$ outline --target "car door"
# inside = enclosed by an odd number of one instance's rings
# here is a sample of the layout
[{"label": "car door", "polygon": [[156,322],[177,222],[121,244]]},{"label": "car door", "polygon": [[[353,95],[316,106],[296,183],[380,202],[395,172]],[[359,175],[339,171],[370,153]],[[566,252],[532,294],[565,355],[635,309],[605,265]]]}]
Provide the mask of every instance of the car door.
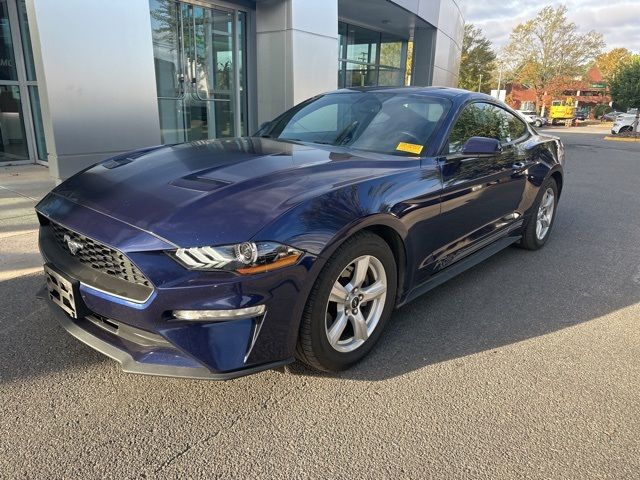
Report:
[{"label": "car door", "polygon": [[[434,273],[471,254],[505,235],[522,221],[521,214],[518,210],[524,191],[526,178],[524,173],[528,166],[526,150],[523,143],[529,137],[529,131],[524,122],[501,107],[488,102],[473,102],[464,107],[451,129],[445,153],[439,160],[443,186],[441,198],[441,216],[440,249],[433,254]],[[495,138],[501,142],[501,151],[495,154],[470,156],[462,153],[465,143],[473,136]]]}]

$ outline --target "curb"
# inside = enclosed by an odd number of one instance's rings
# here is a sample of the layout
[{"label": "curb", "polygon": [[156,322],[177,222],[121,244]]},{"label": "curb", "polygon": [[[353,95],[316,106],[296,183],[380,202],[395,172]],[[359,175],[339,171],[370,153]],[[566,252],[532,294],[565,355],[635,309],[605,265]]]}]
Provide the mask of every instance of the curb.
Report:
[{"label": "curb", "polygon": [[616,137],[608,135],[604,137],[604,140],[616,141],[623,142],[640,142],[640,137],[634,138]]}]

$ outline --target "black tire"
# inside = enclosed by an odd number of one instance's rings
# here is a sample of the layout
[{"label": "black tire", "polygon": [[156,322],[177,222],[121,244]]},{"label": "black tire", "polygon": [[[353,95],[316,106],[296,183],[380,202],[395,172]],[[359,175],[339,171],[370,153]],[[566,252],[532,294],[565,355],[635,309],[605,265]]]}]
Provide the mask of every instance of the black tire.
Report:
[{"label": "black tire", "polygon": [[540,128],[542,126],[542,122],[540,120],[536,120],[538,121],[535,121],[534,125],[535,127]]},{"label": "black tire", "polygon": [[[558,187],[554,178],[550,177],[544,181],[540,188],[530,215],[523,229],[523,235],[521,240],[518,245],[524,249],[533,250],[537,250],[543,247],[548,240],[551,234],[555,220],[558,202]],[[553,190],[554,196],[553,212],[548,230],[541,240],[536,233],[537,217],[542,199],[545,193],[549,188]]]},{"label": "black tire", "polygon": [[[302,318],[297,347],[297,355],[300,360],[312,368],[323,371],[340,371],[348,368],[362,359],[372,348],[378,339],[395,306],[397,287],[397,268],[394,256],[388,244],[381,237],[369,232],[360,232],[348,239],[330,258],[319,275],[310,293]],[[364,343],[351,352],[340,352],[334,349],[327,338],[327,308],[332,287],[345,268],[356,259],[364,255],[371,255],[379,260],[384,268],[387,283],[386,296],[381,315],[376,326]]]},{"label": "black tire", "polygon": [[619,133],[631,132],[632,131],[632,127],[630,126],[625,126],[620,128]]}]

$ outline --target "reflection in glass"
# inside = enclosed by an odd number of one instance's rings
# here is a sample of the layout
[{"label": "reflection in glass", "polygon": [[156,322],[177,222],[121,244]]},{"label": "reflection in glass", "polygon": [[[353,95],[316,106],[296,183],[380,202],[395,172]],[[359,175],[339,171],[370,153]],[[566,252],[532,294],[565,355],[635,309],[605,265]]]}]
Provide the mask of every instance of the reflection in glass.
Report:
[{"label": "reflection in glass", "polygon": [[33,121],[37,152],[37,159],[48,162],[42,117],[38,88],[37,86],[28,86]]},{"label": "reflection in glass", "polygon": [[[236,136],[235,121],[237,95],[240,95],[240,116],[241,132],[246,131],[246,96],[244,62],[246,35],[246,14],[238,11],[238,23],[234,22],[235,13],[169,0],[150,0],[157,88],[163,143]],[[238,82],[240,89],[236,90],[235,64],[237,60],[239,75]]]},{"label": "reflection in glass", "polygon": [[380,54],[380,58],[379,62],[381,66],[385,66],[398,68],[402,68],[406,52],[405,52],[407,43],[401,39],[387,34],[382,34],[381,39]]},{"label": "reflection in glass", "polygon": [[[197,108],[206,110],[206,116],[203,120],[208,130],[206,138],[230,137],[234,135],[234,103],[230,94],[234,86],[233,51],[233,38],[231,32],[233,28],[233,14],[194,6],[193,11],[195,33],[193,45],[188,61],[193,67],[194,74],[192,80],[195,85],[197,99],[207,102]],[[205,113],[200,113],[203,118]]]},{"label": "reflection in glass", "polygon": [[14,85],[2,85],[0,88],[0,161],[27,160],[29,157],[22,114],[22,108],[19,87]]},{"label": "reflection in glass", "polygon": [[377,50],[380,39],[380,33],[360,27],[349,25],[348,30],[347,48],[346,59],[367,63],[376,63],[377,59]]},{"label": "reflection in glass", "polygon": [[182,101],[184,76],[181,62],[180,27],[180,13],[176,2],[168,0],[150,0],[153,47],[161,133],[163,143],[178,143],[186,140]]},{"label": "reflection in glass", "polygon": [[400,86],[405,84],[405,71],[407,55],[407,40],[385,33],[378,32],[340,22],[338,26],[339,42],[338,86],[342,88],[379,85],[390,86]]},{"label": "reflection in glass", "polygon": [[373,86],[377,85],[376,76],[376,67],[373,65],[366,65],[348,62],[347,61],[345,68],[345,87],[354,87]]},{"label": "reflection in glass", "polygon": [[240,113],[240,120],[241,130],[238,135],[247,135],[248,133],[247,116],[248,114],[246,86],[246,75],[245,66],[246,62],[245,58],[246,50],[245,42],[246,16],[246,12],[238,12],[237,35],[237,43],[238,53],[237,57],[239,76],[239,90],[241,108]]},{"label": "reflection in glass", "polygon": [[395,69],[380,67],[379,72],[378,81],[378,85],[385,86],[402,86],[404,83],[404,70],[399,69]]},{"label": "reflection in glass", "polygon": [[[267,137],[338,146],[348,146],[357,149],[395,155],[412,156],[419,154],[422,146],[428,143],[441,119],[446,113],[449,107],[449,103],[441,99],[385,91],[356,92],[326,94],[294,107],[262,130],[261,135]],[[408,151],[399,147],[402,142],[413,144],[420,149],[416,151]]]},{"label": "reflection in glass", "polygon": [[7,2],[6,0],[0,0],[0,80],[10,80],[15,81],[18,79],[17,74],[10,26]]},{"label": "reflection in glass", "polygon": [[36,77],[30,33],[26,9],[26,0],[18,0],[18,13],[20,25],[20,32],[24,55],[27,78],[28,81],[35,81]]},{"label": "reflection in glass", "polygon": [[451,131],[449,139],[449,153],[457,153],[462,151],[463,147],[467,140],[474,136],[481,137],[494,138],[502,142],[507,142],[511,141],[507,118],[502,114],[507,112],[491,104],[479,102],[468,105],[462,112],[456,121]]}]

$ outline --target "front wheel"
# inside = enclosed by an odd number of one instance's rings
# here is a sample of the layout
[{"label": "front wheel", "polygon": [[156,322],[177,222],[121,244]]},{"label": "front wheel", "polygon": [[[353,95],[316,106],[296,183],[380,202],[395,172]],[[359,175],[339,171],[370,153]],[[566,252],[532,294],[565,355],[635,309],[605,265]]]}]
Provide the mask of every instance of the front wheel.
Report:
[{"label": "front wheel", "polygon": [[540,128],[542,126],[542,122],[540,120],[536,120],[534,124],[535,127]]},{"label": "front wheel", "polygon": [[523,235],[520,245],[525,249],[534,250],[542,248],[549,238],[555,218],[558,198],[558,186],[554,178],[548,178],[541,186],[534,206],[531,214],[524,228]]},{"label": "front wheel", "polygon": [[319,276],[312,290],[303,314],[297,348],[298,357],[309,366],[324,371],[337,371],[346,369],[363,358],[371,349],[379,337],[394,307],[397,287],[397,268],[393,253],[385,241],[377,235],[362,231],[345,242],[328,261]]}]

